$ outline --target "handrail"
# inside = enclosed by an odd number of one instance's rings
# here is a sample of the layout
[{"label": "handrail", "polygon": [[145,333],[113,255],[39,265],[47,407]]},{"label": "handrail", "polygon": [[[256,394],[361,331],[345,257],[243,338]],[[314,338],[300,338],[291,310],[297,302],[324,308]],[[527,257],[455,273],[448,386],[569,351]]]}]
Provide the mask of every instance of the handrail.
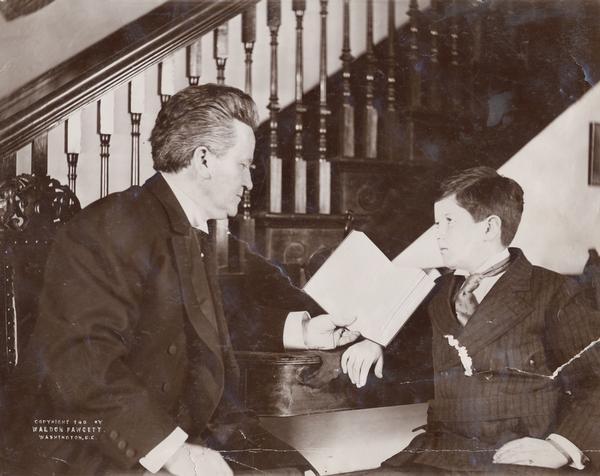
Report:
[{"label": "handrail", "polygon": [[[255,0],[210,0],[190,1],[172,0],[160,6],[25,85],[5,99],[0,100],[0,155],[5,156],[16,151],[81,107],[98,99],[106,92],[122,84],[149,67],[159,62],[168,55],[241,13]],[[131,41],[131,31],[144,32]]]}]

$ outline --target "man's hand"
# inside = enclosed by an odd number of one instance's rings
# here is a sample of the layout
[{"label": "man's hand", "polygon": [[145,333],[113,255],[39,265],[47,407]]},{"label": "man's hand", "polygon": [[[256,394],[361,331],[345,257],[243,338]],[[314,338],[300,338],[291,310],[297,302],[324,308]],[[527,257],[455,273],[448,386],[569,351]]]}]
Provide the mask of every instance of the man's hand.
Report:
[{"label": "man's hand", "polygon": [[513,440],[503,445],[495,454],[493,458],[493,463],[504,464],[510,464],[532,466],[550,468],[556,469],[568,464],[568,459],[556,448],[552,444],[545,440],[528,437]]},{"label": "man's hand", "polygon": [[233,476],[233,472],[218,452],[202,446],[189,444],[184,444],[167,462],[164,466],[172,475],[179,476],[199,476],[204,475]]},{"label": "man's hand", "polygon": [[341,358],[342,371],[347,374],[352,382],[359,388],[365,386],[371,365],[375,364],[374,373],[378,378],[382,378],[383,364],[384,360],[383,355],[383,349],[381,345],[367,339],[353,345],[344,352]]},{"label": "man's hand", "polygon": [[348,344],[356,340],[361,335],[357,332],[350,331],[345,327],[352,324],[357,318],[348,319],[336,318],[327,314],[323,314],[306,321],[304,329],[304,338],[306,346],[310,349],[329,350]]}]

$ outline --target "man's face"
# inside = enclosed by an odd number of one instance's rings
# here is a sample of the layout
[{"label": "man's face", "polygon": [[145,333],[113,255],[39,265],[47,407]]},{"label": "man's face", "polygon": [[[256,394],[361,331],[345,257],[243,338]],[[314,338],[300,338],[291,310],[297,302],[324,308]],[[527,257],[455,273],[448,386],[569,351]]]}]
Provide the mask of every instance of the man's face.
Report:
[{"label": "man's face", "polygon": [[470,213],[456,202],[454,194],[435,203],[434,207],[435,225],[437,236],[437,242],[446,267],[453,269],[459,268],[472,272],[481,264],[482,252],[484,241],[485,220],[476,223]]},{"label": "man's face", "polygon": [[251,189],[252,183],[250,171],[252,163],[255,145],[255,138],[252,128],[235,119],[232,126],[234,133],[233,146],[218,157],[210,151],[206,151],[206,167],[210,178],[203,183],[204,205],[209,218],[219,219],[236,216],[239,203],[243,195],[244,187]]}]

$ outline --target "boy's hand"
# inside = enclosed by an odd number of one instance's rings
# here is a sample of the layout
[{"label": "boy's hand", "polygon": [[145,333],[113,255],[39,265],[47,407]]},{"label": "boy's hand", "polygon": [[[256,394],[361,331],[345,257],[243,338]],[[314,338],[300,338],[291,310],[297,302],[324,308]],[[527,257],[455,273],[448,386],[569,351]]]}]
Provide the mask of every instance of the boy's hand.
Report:
[{"label": "boy's hand", "polygon": [[493,459],[493,463],[523,465],[550,468],[556,469],[568,464],[568,459],[556,448],[552,444],[545,440],[528,437],[513,440],[505,444],[495,452]]},{"label": "boy's hand", "polygon": [[341,360],[342,371],[347,374],[352,382],[359,388],[365,385],[369,371],[372,365],[375,364],[374,374],[379,378],[382,378],[383,364],[383,350],[382,346],[372,341],[366,339],[349,347],[342,355]]}]

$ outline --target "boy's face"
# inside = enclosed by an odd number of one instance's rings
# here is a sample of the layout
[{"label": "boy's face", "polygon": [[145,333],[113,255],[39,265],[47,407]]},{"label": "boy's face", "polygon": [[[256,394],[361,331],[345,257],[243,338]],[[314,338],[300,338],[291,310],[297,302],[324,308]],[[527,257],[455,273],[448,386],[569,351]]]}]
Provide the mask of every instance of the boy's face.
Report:
[{"label": "boy's face", "polygon": [[486,220],[476,223],[470,213],[456,202],[454,194],[434,203],[435,226],[437,235],[437,242],[446,267],[453,269],[459,268],[471,272],[475,271],[484,258],[483,251]]}]

